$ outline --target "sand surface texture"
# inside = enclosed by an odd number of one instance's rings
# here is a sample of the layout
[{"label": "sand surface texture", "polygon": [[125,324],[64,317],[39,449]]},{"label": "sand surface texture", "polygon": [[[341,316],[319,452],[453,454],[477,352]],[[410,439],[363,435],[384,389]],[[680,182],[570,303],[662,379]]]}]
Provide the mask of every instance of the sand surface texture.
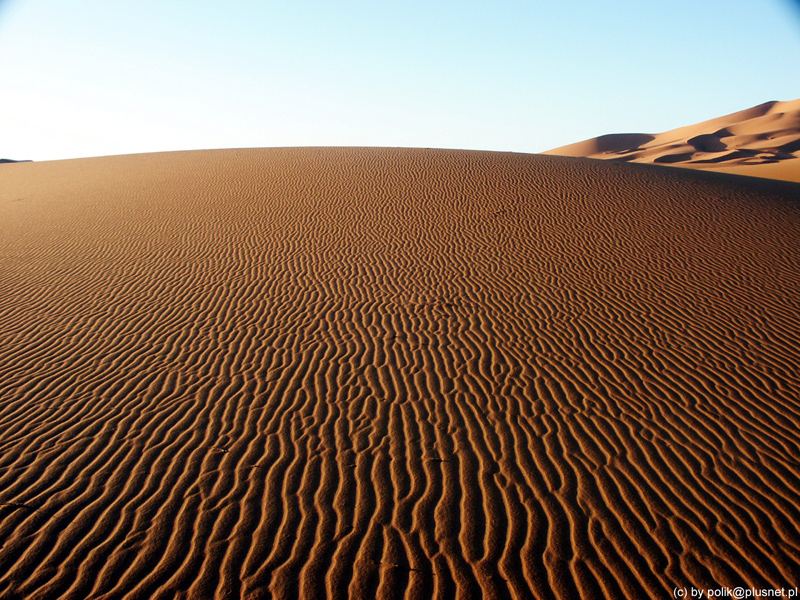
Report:
[{"label": "sand surface texture", "polygon": [[220,598],[671,598],[675,586],[796,586],[800,577],[800,184],[576,158],[482,152],[380,149],[274,149],[186,152],[2,165],[0,169],[0,599]]},{"label": "sand surface texture", "polygon": [[800,99],[788,102],[770,102],[733,114],[659,134],[610,134],[551,150],[547,154],[660,164],[800,182]]}]

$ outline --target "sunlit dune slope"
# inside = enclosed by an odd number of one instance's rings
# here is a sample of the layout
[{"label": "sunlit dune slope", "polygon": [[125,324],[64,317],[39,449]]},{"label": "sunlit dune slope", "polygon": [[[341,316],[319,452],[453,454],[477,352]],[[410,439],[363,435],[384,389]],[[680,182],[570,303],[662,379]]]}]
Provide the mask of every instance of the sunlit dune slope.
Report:
[{"label": "sunlit dune slope", "polygon": [[545,154],[661,164],[800,182],[800,99],[787,102],[770,102],[733,114],[659,134],[609,134],[551,150]]},{"label": "sunlit dune slope", "polygon": [[381,149],[271,149],[152,154],[0,166],[0,599],[177,598],[671,598],[675,588],[796,587],[800,566],[800,185],[694,171],[561,157],[460,151]]}]

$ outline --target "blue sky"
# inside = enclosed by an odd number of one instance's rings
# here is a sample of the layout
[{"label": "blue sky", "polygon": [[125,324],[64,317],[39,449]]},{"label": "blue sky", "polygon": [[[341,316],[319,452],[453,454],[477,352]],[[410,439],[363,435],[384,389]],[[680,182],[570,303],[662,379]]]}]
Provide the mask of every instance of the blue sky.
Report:
[{"label": "blue sky", "polygon": [[341,145],[435,147],[537,152],[608,132],[657,132],[715,117],[771,100],[800,98],[800,12],[787,0],[561,1],[362,1],[116,0],[0,0],[0,157],[41,160],[100,155],[203,148]]}]

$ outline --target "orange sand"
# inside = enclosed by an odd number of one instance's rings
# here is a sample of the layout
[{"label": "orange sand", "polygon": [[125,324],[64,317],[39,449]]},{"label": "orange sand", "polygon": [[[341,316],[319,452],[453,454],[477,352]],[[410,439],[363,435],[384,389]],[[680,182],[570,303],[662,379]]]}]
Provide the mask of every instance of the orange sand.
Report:
[{"label": "orange sand", "polygon": [[546,154],[660,164],[800,182],[800,99],[788,102],[770,102],[733,114],[659,134],[610,134],[548,151]]},{"label": "orange sand", "polygon": [[672,598],[674,587],[786,587],[800,584],[800,185],[711,173],[559,157],[477,152],[376,149],[272,149],[151,154],[0,166],[0,598],[460,598]]}]

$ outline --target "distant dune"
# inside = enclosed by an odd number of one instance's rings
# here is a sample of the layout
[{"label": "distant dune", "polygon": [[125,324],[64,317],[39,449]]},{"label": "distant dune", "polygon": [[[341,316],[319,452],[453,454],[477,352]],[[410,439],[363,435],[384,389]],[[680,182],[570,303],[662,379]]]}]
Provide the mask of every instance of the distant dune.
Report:
[{"label": "distant dune", "polygon": [[800,184],[714,173],[562,157],[464,151],[306,148],[165,153],[4,165],[0,171],[0,599],[345,598],[673,598],[675,588],[787,588],[800,585]]},{"label": "distant dune", "polygon": [[726,116],[659,134],[610,134],[551,150],[544,154],[660,164],[800,182],[800,99],[788,102],[770,102]]}]

